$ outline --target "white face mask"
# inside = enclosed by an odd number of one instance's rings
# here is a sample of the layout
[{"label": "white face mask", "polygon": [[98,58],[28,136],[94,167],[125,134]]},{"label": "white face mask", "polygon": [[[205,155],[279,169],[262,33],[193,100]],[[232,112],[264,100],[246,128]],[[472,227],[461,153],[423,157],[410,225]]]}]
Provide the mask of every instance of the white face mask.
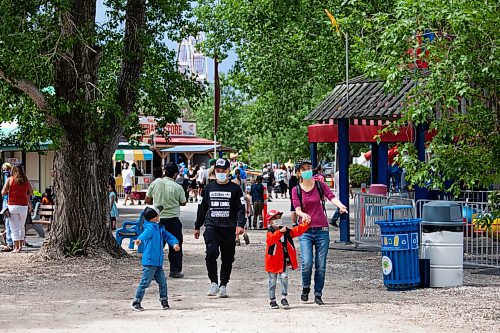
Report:
[{"label": "white face mask", "polygon": [[273,222],[273,226],[282,226],[282,219],[274,219]]},{"label": "white face mask", "polygon": [[216,173],[216,177],[217,181],[221,182],[225,182],[227,179],[227,174],[225,173]]}]

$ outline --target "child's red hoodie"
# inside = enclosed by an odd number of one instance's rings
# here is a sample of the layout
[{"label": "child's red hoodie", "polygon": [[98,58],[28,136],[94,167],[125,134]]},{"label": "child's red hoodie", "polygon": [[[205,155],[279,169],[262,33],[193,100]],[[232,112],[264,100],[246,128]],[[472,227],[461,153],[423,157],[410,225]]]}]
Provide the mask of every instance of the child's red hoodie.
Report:
[{"label": "child's red hoodie", "polygon": [[286,233],[282,233],[278,230],[270,226],[267,233],[266,243],[265,270],[268,272],[277,274],[285,271],[285,263],[293,269],[297,269],[298,266],[297,261],[297,257],[293,239],[303,234],[309,228],[309,224],[302,223],[291,229],[287,229]]}]

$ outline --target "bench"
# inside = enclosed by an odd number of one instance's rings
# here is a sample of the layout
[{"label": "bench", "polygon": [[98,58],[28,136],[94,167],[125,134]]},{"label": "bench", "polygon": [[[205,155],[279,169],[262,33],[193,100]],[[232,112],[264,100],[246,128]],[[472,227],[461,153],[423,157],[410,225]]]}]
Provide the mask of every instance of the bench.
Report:
[{"label": "bench", "polygon": [[130,249],[134,249],[134,245],[133,241],[137,239],[141,235],[144,230],[143,224],[145,220],[141,212],[140,217],[135,221],[126,221],[123,223],[121,228],[117,229],[115,236],[118,244],[121,248],[122,240],[129,237],[130,241],[128,248]]},{"label": "bench", "polygon": [[35,224],[39,224],[46,225],[50,226],[52,224],[54,212],[54,205],[42,205],[39,203],[37,203],[33,212],[32,217],[32,223]]}]

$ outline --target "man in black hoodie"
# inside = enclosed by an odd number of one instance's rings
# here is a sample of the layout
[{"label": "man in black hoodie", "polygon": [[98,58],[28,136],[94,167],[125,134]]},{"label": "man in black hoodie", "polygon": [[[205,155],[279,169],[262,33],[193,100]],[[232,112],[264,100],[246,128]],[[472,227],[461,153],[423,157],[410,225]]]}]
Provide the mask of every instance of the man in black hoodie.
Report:
[{"label": "man in black hoodie", "polygon": [[[205,224],[204,238],[206,246],[206,263],[208,274],[211,284],[208,296],[218,296],[222,298],[228,297],[226,285],[229,281],[235,254],[235,234],[243,234],[245,223],[245,199],[241,188],[233,182],[229,181],[230,163],[225,159],[220,158],[215,163],[216,182],[209,182],[202,192],[202,201],[199,205],[195,225],[194,237],[198,239],[200,235],[200,228]],[[220,286],[218,282],[218,270],[217,259],[221,254]]]}]

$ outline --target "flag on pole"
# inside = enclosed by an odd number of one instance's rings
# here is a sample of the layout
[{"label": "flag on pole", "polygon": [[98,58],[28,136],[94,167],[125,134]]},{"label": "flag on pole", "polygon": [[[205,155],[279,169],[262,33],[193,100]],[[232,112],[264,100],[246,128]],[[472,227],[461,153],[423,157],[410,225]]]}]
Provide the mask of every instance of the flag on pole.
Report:
[{"label": "flag on pole", "polygon": [[214,133],[216,136],[218,129],[219,120],[220,106],[220,86],[218,70],[218,65],[217,58],[215,55],[214,60],[214,84],[215,88],[214,107]]},{"label": "flag on pole", "polygon": [[324,9],[331,22],[332,26],[335,27],[336,31],[337,34],[340,35],[340,28],[338,23],[335,18],[328,10],[329,9]]}]

